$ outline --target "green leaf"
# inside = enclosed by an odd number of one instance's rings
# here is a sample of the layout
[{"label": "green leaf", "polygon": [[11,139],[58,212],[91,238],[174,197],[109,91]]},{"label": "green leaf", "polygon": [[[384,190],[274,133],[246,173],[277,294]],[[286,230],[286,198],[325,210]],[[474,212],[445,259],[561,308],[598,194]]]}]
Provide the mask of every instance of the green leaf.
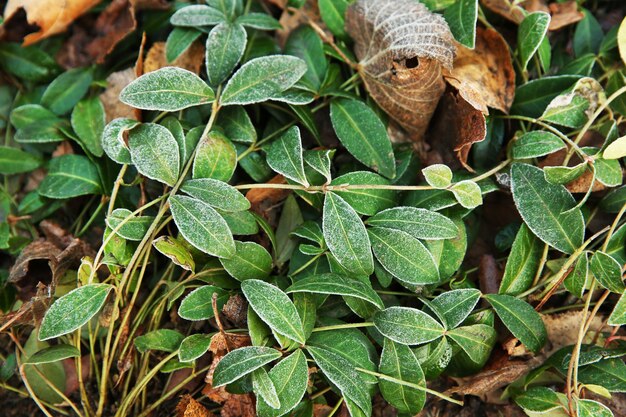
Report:
[{"label": "green leaf", "polygon": [[26,364],[40,364],[57,362],[69,358],[80,357],[80,351],[76,347],[65,344],[60,344],[45,348],[37,352],[21,363]]},{"label": "green leaf", "polygon": [[455,328],[465,320],[473,310],[480,298],[481,294],[480,290],[469,288],[446,291],[434,298],[431,302],[429,306],[435,309],[439,316],[443,317],[444,323],[448,329]]},{"label": "green leaf", "polygon": [[522,70],[526,70],[527,67],[530,60],[539,48],[545,36],[546,36],[551,18],[549,14],[545,12],[535,12],[526,16],[519,26],[518,31],[518,51],[520,58]]},{"label": "green leaf", "polygon": [[580,209],[574,209],[576,202],[569,192],[563,186],[551,184],[545,180],[542,170],[531,165],[516,163],[511,168],[512,193],[515,203],[524,221],[535,235],[551,246],[563,252],[570,254],[583,244],[585,224]]},{"label": "green leaf", "polygon": [[345,24],[345,14],[350,2],[349,0],[319,0],[318,4],[321,16],[324,22],[332,33],[340,38],[346,38],[347,36],[344,28]]},{"label": "green leaf", "polygon": [[461,218],[452,218],[460,232],[456,238],[436,241],[428,240],[424,242],[426,247],[432,254],[439,271],[442,280],[451,277],[460,267],[466,254],[468,242],[466,228]]},{"label": "green leaf", "polygon": [[541,259],[543,251],[543,245],[541,241],[535,237],[526,225],[522,224],[513,243],[509,257],[507,260],[503,277],[500,285],[499,292],[501,294],[517,295],[527,290],[532,284],[537,272]]},{"label": "green leaf", "polygon": [[98,96],[80,100],[72,112],[71,119],[71,124],[74,131],[80,139],[82,145],[90,152],[97,157],[101,157],[104,153],[101,142],[102,136],[106,122],[104,108]]},{"label": "green leaf", "polygon": [[276,172],[306,187],[310,186],[304,172],[301,137],[299,127],[293,126],[286,131],[274,141],[266,150],[268,165]]},{"label": "green leaf", "polygon": [[588,167],[587,163],[584,162],[577,165],[571,167],[567,166],[548,166],[544,167],[544,174],[545,178],[549,183],[559,185],[566,184],[574,180],[582,175]]},{"label": "green leaf", "polygon": [[253,242],[243,242],[235,241],[236,251],[233,257],[226,259],[219,259],[224,268],[231,276],[240,281],[251,279],[266,279],[269,275],[272,269],[272,257],[263,246]]},{"label": "green leaf", "polygon": [[218,211],[220,215],[224,218],[233,235],[254,235],[258,233],[259,227],[257,219],[253,213],[254,212],[248,211],[228,212]]},{"label": "green leaf", "polygon": [[593,274],[600,285],[604,288],[616,293],[621,294],[625,291],[625,286],[622,280],[622,275],[621,271],[622,267],[619,262],[609,255],[601,251],[596,251],[591,259],[590,266]]},{"label": "green leaf", "polygon": [[254,126],[243,106],[231,106],[220,110],[217,123],[223,130],[226,137],[235,142],[246,143],[250,144],[256,142],[257,138],[257,134]]},{"label": "green leaf", "polygon": [[604,36],[602,29],[599,23],[589,10],[583,9],[584,17],[576,26],[573,38],[573,47],[576,57],[580,57],[588,53],[598,54],[600,45]]},{"label": "green leaf", "polygon": [[239,62],[243,55],[246,45],[247,39],[247,35],[243,26],[239,24],[225,23],[221,23],[214,27],[209,33],[206,44],[206,65],[209,84],[215,87],[227,79]]},{"label": "green leaf", "polygon": [[295,293],[293,297],[293,301],[299,316],[300,316],[302,322],[305,338],[309,338],[311,335],[317,319],[317,302],[318,298],[312,293]]},{"label": "green leaf", "polygon": [[280,408],[276,409],[272,408],[263,401],[257,401],[257,412],[260,417],[277,417],[286,415],[298,405],[305,394],[308,382],[308,369],[305,356],[300,349],[296,349],[292,354],[275,365],[269,372],[269,378],[273,382],[280,404]]},{"label": "green leaf", "polygon": [[266,31],[278,30],[282,28],[281,24],[276,19],[269,15],[264,13],[257,13],[253,12],[243,15],[239,16],[235,21],[235,23],[254,29],[261,30],[268,30]]},{"label": "green leaf", "polygon": [[476,182],[469,180],[465,180],[454,184],[450,189],[461,206],[468,209],[472,209],[478,207],[483,203],[481,189]]},{"label": "green leaf", "polygon": [[543,77],[536,79],[519,86],[516,90],[514,103],[511,109],[511,114],[517,114],[532,117],[540,117],[548,104],[558,95],[572,86],[581,77],[576,75],[560,75],[562,76]]},{"label": "green leaf", "polygon": [[615,326],[620,326],[626,324],[626,293],[622,293],[618,301],[615,305],[611,314],[608,320],[608,325]]},{"label": "green leaf", "polygon": [[180,27],[174,27],[168,36],[166,41],[165,52],[166,59],[169,64],[174,61],[179,57],[199,38],[202,32],[194,28]]},{"label": "green leaf", "polygon": [[39,194],[45,197],[59,199],[69,198],[89,194],[98,194],[102,192],[102,189],[97,167],[85,156],[68,154],[52,159],[49,164],[48,174],[40,184],[38,190]]},{"label": "green leaf", "polygon": [[135,338],[134,342],[135,346],[140,353],[145,353],[146,351],[153,350],[168,352],[173,352],[178,349],[184,339],[183,335],[177,331],[169,329],[159,329],[137,337]]},{"label": "green leaf", "polygon": [[321,227],[318,223],[311,220],[308,220],[303,223],[292,232],[291,234],[308,240],[317,244],[321,247],[325,246],[323,232]]},{"label": "green leaf", "polygon": [[304,152],[304,162],[310,167],[317,172],[321,174],[326,178],[326,182],[328,183],[332,181],[331,164],[331,160],[336,150],[308,150]]},{"label": "green leaf", "polygon": [[179,156],[180,168],[184,167],[191,155],[188,152],[188,147],[187,139],[185,136],[183,128],[181,124],[178,119],[174,116],[168,116],[161,121],[160,124],[169,130],[172,135],[177,143]]},{"label": "green leaf", "polygon": [[384,268],[402,282],[414,285],[422,285],[438,283],[440,279],[439,271],[432,255],[422,243],[407,233],[399,230],[383,228],[373,227],[368,229],[368,231],[373,251],[377,259]]},{"label": "green leaf", "polygon": [[291,32],[285,46],[284,50],[286,54],[297,56],[305,61],[308,68],[301,80],[300,83],[310,90],[315,92],[319,91],[324,80],[328,69],[328,63],[324,51],[324,45],[322,41],[315,31],[310,26],[301,26]]},{"label": "green leaf", "polygon": [[342,189],[341,185],[357,186],[362,185],[366,185],[380,186],[391,185],[391,182],[377,174],[365,171],[353,171],[335,178],[330,185],[333,186],[334,192],[346,201],[357,213],[371,216],[382,210],[392,207],[396,204],[397,194],[395,191],[391,190],[371,188],[372,189],[364,188],[360,189],[355,187]]},{"label": "green leaf", "polygon": [[228,384],[281,357],[281,353],[274,349],[266,347],[243,347],[230,352],[222,358],[214,370],[212,387],[216,388]]},{"label": "green leaf", "polygon": [[307,346],[307,349],[315,361],[317,365],[328,379],[340,390],[343,396],[355,402],[358,407],[368,416],[371,415],[372,408],[371,397],[361,376],[355,371],[353,366],[345,359],[339,355],[328,350],[319,347]]},{"label": "green leaf", "polygon": [[199,200],[190,197],[174,195],[169,198],[172,213],[174,220],[182,235],[196,248],[208,254],[222,258],[229,258],[235,255],[236,249],[232,234],[226,222],[219,213],[208,205]]},{"label": "green leaf", "polygon": [[182,300],[177,314],[183,319],[193,321],[206,320],[214,317],[214,311],[212,307],[212,300],[213,294],[217,294],[217,306],[220,310],[230,297],[223,289],[210,285],[206,285],[198,288],[191,292]]},{"label": "green leaf", "polygon": [[66,128],[67,124],[58,122],[51,120],[43,120],[22,129],[18,129],[14,134],[13,138],[16,142],[21,143],[33,144],[59,142],[66,140],[67,136],[62,132],[61,128]]},{"label": "green leaf", "polygon": [[616,358],[603,360],[590,364],[579,369],[579,381],[584,384],[593,384],[602,386],[612,392],[622,392],[626,391],[626,365],[622,358]]},{"label": "green leaf", "polygon": [[217,25],[226,21],[226,17],[223,12],[215,8],[204,5],[190,5],[177,10],[170,19],[171,24],[175,26],[192,27]]},{"label": "green leaf", "polygon": [[137,120],[122,118],[117,118],[110,122],[104,129],[102,136],[102,147],[109,158],[120,164],[128,164],[132,163],[129,151],[124,140],[124,133],[136,127],[139,123]]},{"label": "green leaf", "polygon": [[544,156],[565,148],[565,145],[559,137],[552,133],[545,131],[532,131],[523,134],[514,141],[511,151],[513,159],[523,159],[534,158]]},{"label": "green leaf", "polygon": [[367,301],[380,309],[384,308],[383,302],[371,286],[361,281],[336,274],[330,273],[325,274],[315,275],[298,280],[284,291],[287,293],[296,293],[300,292],[339,295],[354,297]]},{"label": "green leaf", "polygon": [[230,212],[244,211],[250,209],[250,202],[237,189],[222,181],[209,178],[201,178],[199,179],[191,179],[184,182],[180,189],[185,193],[204,202],[209,205],[220,210]]},{"label": "green leaf", "polygon": [[63,115],[69,112],[87,92],[93,79],[93,73],[91,69],[79,68],[75,68],[67,71],[52,81],[43,94],[40,104],[58,115]]},{"label": "green leaf", "polygon": [[226,16],[231,19],[235,17],[235,16],[244,12],[243,0],[206,0],[206,2],[209,6],[214,8],[222,12]]},{"label": "green leaf", "polygon": [[454,37],[461,44],[471,49],[474,49],[476,36],[476,25],[478,14],[478,0],[458,0],[444,11],[444,17],[447,22]]},{"label": "green leaf", "polygon": [[279,409],[281,404],[274,385],[267,372],[264,368],[257,368],[252,374],[253,391],[257,396],[257,402],[263,401],[274,409]]},{"label": "green leaf", "polygon": [[439,164],[433,164],[423,169],[422,172],[427,183],[432,187],[440,189],[444,189],[450,186],[453,176],[451,169],[447,165]]},{"label": "green leaf", "polygon": [[451,239],[456,238],[459,234],[459,230],[452,220],[445,216],[436,212],[418,208],[410,207],[395,207],[380,212],[367,220],[366,225],[394,229],[403,231],[418,239],[438,240],[443,239]]},{"label": "green leaf", "polygon": [[474,363],[478,363],[482,367],[486,362],[497,339],[497,333],[493,327],[483,324],[475,324],[468,326],[460,327],[450,330],[447,334],[454,342],[458,344],[465,353]]},{"label": "green leaf", "polygon": [[167,111],[171,112],[212,102],[215,98],[213,90],[199,77],[191,71],[176,67],[165,67],[143,75],[126,86],[120,93],[120,101],[133,107],[145,110]]},{"label": "green leaf", "polygon": [[9,175],[22,173],[32,171],[40,166],[43,160],[32,154],[13,147],[5,146],[0,146],[0,174]]},{"label": "green leaf", "polygon": [[162,254],[170,259],[172,262],[186,270],[195,271],[195,263],[192,255],[187,248],[180,241],[169,236],[162,236],[152,241],[153,246]]},{"label": "green leaf", "polygon": [[368,276],[373,272],[374,268],[370,242],[365,226],[357,214],[348,203],[336,194],[331,192],[326,193],[323,210],[323,220],[322,227],[325,240],[332,254],[344,268],[358,275]]},{"label": "green leaf", "polygon": [[576,399],[576,412],[578,417],[613,417],[614,415],[612,411],[608,407],[597,401],[592,400],[588,399]]},{"label": "green leaf", "polygon": [[0,67],[7,72],[25,80],[40,82],[48,79],[55,72],[58,67],[53,58],[42,50],[37,46],[32,46],[24,47],[18,43],[1,42],[0,47]]},{"label": "green leaf", "polygon": [[532,352],[537,352],[545,345],[547,338],[547,333],[541,317],[529,304],[524,301],[509,295],[503,295],[489,294],[484,296],[493,307],[498,316],[513,335]]},{"label": "green leaf", "polygon": [[373,321],[377,330],[386,337],[398,343],[406,345],[413,345],[426,343],[441,337],[445,331],[442,325],[430,316],[422,311],[413,308],[403,307],[390,307],[374,314]]},{"label": "green leaf", "polygon": [[109,228],[113,229],[117,228],[124,220],[124,224],[115,233],[125,239],[135,241],[141,241],[155,218],[151,216],[134,216],[130,210],[122,208],[119,208],[114,210],[111,214],[106,217],[106,223]]},{"label": "green leaf", "polygon": [[536,413],[544,413],[562,407],[562,406],[556,393],[552,390],[546,387],[537,386],[529,389],[520,395],[515,397],[515,403],[525,410]]},{"label": "green leaf", "polygon": [[357,160],[388,178],[395,178],[395,159],[390,140],[385,127],[375,112],[363,102],[351,99],[340,98],[331,101],[331,121],[336,134],[343,145]]},{"label": "green leaf", "polygon": [[131,131],[129,135],[129,145],[132,162],[140,173],[147,177],[172,186],[177,182],[180,171],[180,158],[178,145],[173,135],[166,127],[152,123],[146,123],[138,126]]},{"label": "green leaf", "polygon": [[305,339],[301,321],[296,309],[294,305],[287,295],[278,288],[265,282],[254,279],[242,281],[241,287],[244,294],[253,309],[268,326],[278,333],[301,344],[305,344]]},{"label": "green leaf", "polygon": [[589,281],[589,265],[587,253],[585,252],[577,260],[573,270],[568,275],[565,279],[564,284],[565,288],[573,294],[581,299]]},{"label": "green leaf", "polygon": [[[389,339],[385,339],[380,361],[379,372],[401,381],[408,382],[426,387],[426,383],[424,375],[419,363],[410,348],[404,345],[395,343]],[[424,405],[426,398],[425,391],[392,382],[384,379],[379,380],[379,388],[384,399],[397,409],[399,413],[403,413],[414,415],[420,412]]]},{"label": "green leaf", "polygon": [[236,149],[229,139],[218,131],[214,130],[207,135],[198,146],[195,157],[192,169],[192,175],[194,179],[199,178],[210,178],[226,182],[230,180],[237,166],[237,154]]},{"label": "green leaf", "polygon": [[602,156],[605,159],[609,160],[618,159],[626,157],[626,136],[622,136],[611,143],[604,149]]},{"label": "green leaf", "polygon": [[39,340],[46,340],[64,335],[72,332],[82,326],[101,310],[112,287],[106,284],[90,284],[74,289],[55,301],[50,307],[43,318],[39,332]]},{"label": "green leaf", "polygon": [[10,123],[17,129],[23,129],[28,127],[34,123],[43,121],[43,120],[55,123],[59,123],[61,120],[57,115],[39,104],[25,104],[13,109],[10,114]]},{"label": "green leaf", "polygon": [[300,59],[292,56],[282,55],[272,55],[253,59],[245,63],[230,79],[226,85],[221,96],[221,105],[251,104],[265,101],[290,88],[298,81],[307,70],[306,63]]}]

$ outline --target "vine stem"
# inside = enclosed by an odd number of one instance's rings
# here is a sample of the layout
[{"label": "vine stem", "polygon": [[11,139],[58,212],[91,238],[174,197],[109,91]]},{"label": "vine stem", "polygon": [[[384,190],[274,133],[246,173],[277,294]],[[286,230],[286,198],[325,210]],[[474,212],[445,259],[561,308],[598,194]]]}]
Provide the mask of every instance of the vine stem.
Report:
[{"label": "vine stem", "polygon": [[373,322],[365,322],[361,323],[356,323],[336,325],[325,326],[316,328],[313,329],[312,332],[317,332],[334,330],[343,329],[354,328],[371,327],[375,326]]},{"label": "vine stem", "polygon": [[439,392],[420,385],[401,380],[387,375],[376,372],[371,371],[356,367],[358,368],[354,368],[359,372],[375,376],[381,379],[401,385],[420,390],[430,394],[438,397],[449,402],[462,406],[464,405],[464,402],[459,400],[454,399],[444,394]]}]

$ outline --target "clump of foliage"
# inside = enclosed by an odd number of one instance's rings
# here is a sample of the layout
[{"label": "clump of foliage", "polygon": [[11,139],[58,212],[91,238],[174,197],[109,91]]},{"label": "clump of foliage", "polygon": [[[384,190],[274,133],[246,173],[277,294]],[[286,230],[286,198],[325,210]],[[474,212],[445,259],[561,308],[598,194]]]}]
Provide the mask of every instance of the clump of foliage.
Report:
[{"label": "clump of foliage", "polygon": [[[285,13],[303,13],[303,25],[291,30],[281,47],[272,33],[281,28],[274,6],[251,0],[207,0],[204,4],[175,3],[170,11],[146,12],[140,23],[152,40],[166,39],[166,59],[173,62],[198,42],[206,44],[206,61],[201,73],[169,65],[140,76],[121,89],[119,101],[135,109],[136,118],[120,117],[106,123],[107,112],[99,97],[109,74],[135,59],[138,39],[119,45],[107,64],[61,71],[53,59],[63,34],[29,47],[0,41],[0,125],[6,141],[0,152],[1,196],[0,246],[5,251],[0,324],[9,345],[2,351],[1,387],[30,396],[47,415],[148,416],[209,372],[203,403],[217,412],[226,400],[254,394],[253,412],[262,417],[313,416],[315,405],[326,405],[329,417],[343,407],[352,417],[371,416],[374,397],[380,396],[402,415],[417,415],[432,398],[462,405],[463,394],[480,395],[481,370],[519,366],[518,374],[484,376],[529,415],[612,416],[599,398],[626,391],[625,346],[620,328],[626,321],[623,275],[626,262],[626,189],[623,185],[625,78],[626,24],[604,32],[596,17],[616,7],[610,2],[578,2],[583,11],[578,22],[548,37],[550,14],[508,5],[522,16],[516,33],[508,34],[517,85],[509,112],[490,109],[485,133],[460,162],[425,164],[425,142],[445,141],[405,114],[385,110],[402,108],[408,87],[382,83],[371,61],[358,63],[344,19],[352,1],[318,1],[321,21],[305,13],[304,1],[290,0]],[[428,0],[422,12],[440,28],[449,27],[460,48],[476,46],[476,28],[511,25],[475,0]],[[417,64],[442,72],[454,44],[443,44],[442,50],[417,51]],[[575,314],[576,324],[566,342],[555,339],[546,324],[560,313]],[[392,142],[388,128],[397,122],[415,136],[412,144]],[[450,390],[449,376],[476,376],[467,386]],[[480,264],[472,253],[481,240],[490,256]],[[73,365],[77,387],[68,393],[66,362]],[[398,62],[406,71],[414,68],[413,55]],[[390,2],[358,0],[384,9]],[[48,223],[52,218],[67,230],[63,234]],[[393,42],[377,54],[392,54]],[[435,114],[438,95],[426,111]],[[406,18],[406,10],[397,10],[393,18]],[[609,325],[597,327],[597,316]]]}]

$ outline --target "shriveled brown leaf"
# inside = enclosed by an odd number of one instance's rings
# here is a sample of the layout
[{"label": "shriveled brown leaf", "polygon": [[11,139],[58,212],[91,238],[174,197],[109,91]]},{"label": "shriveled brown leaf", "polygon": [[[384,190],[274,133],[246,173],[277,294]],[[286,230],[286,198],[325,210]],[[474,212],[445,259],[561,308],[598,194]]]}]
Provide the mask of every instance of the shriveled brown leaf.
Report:
[{"label": "shriveled brown leaf", "polygon": [[23,9],[26,13],[26,17],[29,24],[40,28],[36,31],[25,36],[23,43],[24,46],[30,45],[51,36],[65,31],[72,22],[79,17],[101,2],[103,0],[9,0],[4,11],[4,17],[5,21],[10,19],[19,9]]},{"label": "shriveled brown leaf", "polygon": [[454,67],[446,77],[446,81],[458,90],[460,95],[475,108],[488,115],[488,107],[495,108],[507,113],[513,102],[515,91],[515,73],[512,63],[507,43],[498,32],[492,29],[477,28],[475,49],[472,50],[461,45],[457,45],[457,55],[454,62]]},{"label": "shriveled brown leaf", "polygon": [[[292,190],[274,189],[260,189],[251,189],[246,193],[246,197],[249,201],[251,205],[251,210],[264,218],[272,225],[276,225],[276,217],[277,209],[282,202],[291,194]],[[277,175],[271,179],[268,183],[273,184],[285,184],[286,182],[285,178],[281,175]]]},{"label": "shriveled brown leaf", "polygon": [[519,6],[517,1],[511,0],[481,0],[482,5],[493,12],[511,21],[519,24],[525,18],[525,13],[523,9]]},{"label": "shriveled brown leaf", "polygon": [[442,75],[442,68],[452,69],[455,52],[453,38],[447,24],[442,16],[432,13],[423,4],[409,0],[358,0],[349,7],[346,14],[346,30],[355,42],[355,52],[359,61],[358,68],[366,87],[371,95],[381,108],[406,129],[412,132],[419,138],[423,135],[445,87]]},{"label": "shriveled brown leaf", "polygon": [[133,69],[129,68],[124,70],[112,73],[106,78],[107,86],[105,90],[100,96],[100,100],[102,101],[105,111],[107,123],[116,118],[129,118],[133,119],[137,118],[138,112],[137,110],[123,103],[119,99],[119,94],[124,87],[137,78]]},{"label": "shriveled brown leaf", "polygon": [[255,399],[252,394],[235,395],[233,394],[227,399],[222,408],[220,413],[222,417],[256,417]]},{"label": "shriveled brown leaf", "polygon": [[[578,336],[580,327],[583,322],[583,311],[568,311],[564,313],[545,315],[541,315],[548,335],[548,343],[543,353],[547,357],[558,350],[564,347],[573,345],[577,343]],[[610,327],[605,326],[605,318],[601,313],[593,317],[589,330],[585,335],[583,344],[592,343],[598,331],[606,330],[610,331]]]},{"label": "shriveled brown leaf", "polygon": [[239,327],[244,327],[247,321],[247,315],[248,303],[240,294],[236,294],[231,296],[223,307],[222,312],[225,317],[233,323]]},{"label": "shriveled brown leaf", "polygon": [[214,355],[218,356],[222,356],[226,354],[229,350],[233,350],[242,347],[251,345],[251,340],[249,336],[241,334],[227,333],[216,333],[211,339],[209,349]]},{"label": "shriveled brown leaf", "polygon": [[461,97],[457,92],[449,90],[443,95],[434,120],[428,134],[430,144],[441,156],[445,164],[456,165],[455,158],[465,168],[473,172],[467,161],[472,145],[485,139],[486,131],[486,122],[483,113],[475,108]]},{"label": "shriveled brown leaf", "polygon": [[67,68],[85,66],[95,63],[103,63],[106,56],[110,54],[119,42],[136,29],[137,22],[135,16],[136,8],[131,0],[113,0],[98,17],[95,22],[78,23],[74,29],[74,33],[64,44],[57,58],[58,63]]},{"label": "shriveled brown leaf", "polygon": [[198,74],[204,59],[204,51],[205,49],[202,43],[196,42],[175,60],[171,63],[167,61],[165,54],[165,42],[157,42],[152,45],[147,54],[143,63],[143,73],[148,73],[157,70],[166,66],[173,66],[183,68]]},{"label": "shriveled brown leaf", "polygon": [[197,401],[190,395],[183,395],[179,401],[176,407],[176,417],[210,417],[214,415],[206,409],[202,404]]},{"label": "shriveled brown leaf", "polygon": [[575,23],[583,19],[584,15],[578,8],[578,3],[574,0],[567,1],[561,3],[557,2],[553,2],[548,5],[542,0],[530,0],[523,3],[523,8],[529,12],[542,11],[549,13],[551,17],[548,29],[551,31],[555,31],[567,26]]}]

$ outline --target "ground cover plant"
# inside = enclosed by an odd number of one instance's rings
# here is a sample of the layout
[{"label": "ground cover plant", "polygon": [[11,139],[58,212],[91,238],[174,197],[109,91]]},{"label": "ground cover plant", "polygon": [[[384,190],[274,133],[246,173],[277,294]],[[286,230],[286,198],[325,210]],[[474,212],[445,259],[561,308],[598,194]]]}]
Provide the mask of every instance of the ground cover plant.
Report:
[{"label": "ground cover plant", "polygon": [[0,400],[7,415],[92,416],[353,416],[599,416],[626,416],[625,338],[626,188],[622,185],[626,142],[626,9],[617,1],[401,0],[208,0],[204,1],[6,1],[0,33],[0,129],[5,140],[0,150],[0,249]]}]

